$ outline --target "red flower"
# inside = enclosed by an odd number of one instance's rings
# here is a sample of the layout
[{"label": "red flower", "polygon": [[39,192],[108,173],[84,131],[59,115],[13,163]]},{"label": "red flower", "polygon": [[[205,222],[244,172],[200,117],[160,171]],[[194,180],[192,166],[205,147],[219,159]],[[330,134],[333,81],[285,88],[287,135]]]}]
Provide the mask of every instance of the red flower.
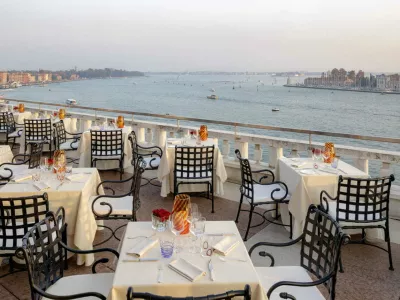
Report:
[{"label": "red flower", "polygon": [[56,117],[58,114],[57,112],[54,112],[53,115],[54,116]]},{"label": "red flower", "polygon": [[14,106],[13,109],[16,110],[20,108],[18,106]]},{"label": "red flower", "polygon": [[194,130],[190,130],[190,135],[195,135],[196,133],[196,131]]},{"label": "red flower", "polygon": [[163,222],[164,222],[168,220],[170,215],[170,212],[166,211],[168,210],[162,209],[156,209],[152,211],[153,215],[161,219],[159,220]]},{"label": "red flower", "polygon": [[53,159],[51,158],[48,159],[48,164],[51,165],[53,165]]}]

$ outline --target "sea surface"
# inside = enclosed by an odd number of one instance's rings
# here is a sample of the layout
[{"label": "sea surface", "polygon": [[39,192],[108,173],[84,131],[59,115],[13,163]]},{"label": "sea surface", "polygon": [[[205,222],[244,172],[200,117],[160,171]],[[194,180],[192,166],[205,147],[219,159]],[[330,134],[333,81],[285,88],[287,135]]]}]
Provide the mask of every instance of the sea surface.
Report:
[{"label": "sea surface", "polygon": [[[400,95],[384,95],[373,93],[322,90],[284,87],[287,77],[233,75],[149,75],[144,77],[100,79],[50,84],[44,87],[35,86],[23,87],[9,91],[0,91],[7,98],[42,101],[54,103],[65,103],[66,98],[75,98],[80,105],[104,108],[124,109],[132,111],[193,117],[209,119],[275,126],[384,137],[400,138]],[[388,150],[400,151],[400,144],[383,143],[313,136],[314,141],[330,141],[346,145],[367,147]],[[246,129],[239,129],[240,131],[309,140],[307,135]],[[210,94],[217,94],[218,100],[206,99]],[[304,78],[295,76],[294,82],[303,82]],[[371,166],[375,171],[379,167],[372,161]],[[272,112],[271,108],[279,108],[280,112]]]}]

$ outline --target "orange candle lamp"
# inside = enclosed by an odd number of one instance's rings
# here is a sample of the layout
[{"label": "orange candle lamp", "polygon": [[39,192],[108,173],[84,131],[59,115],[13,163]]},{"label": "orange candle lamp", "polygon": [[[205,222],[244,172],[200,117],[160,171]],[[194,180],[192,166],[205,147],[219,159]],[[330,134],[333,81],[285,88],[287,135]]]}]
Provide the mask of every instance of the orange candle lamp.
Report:
[{"label": "orange candle lamp", "polygon": [[206,141],[208,138],[208,130],[206,125],[201,125],[200,128],[199,132],[199,136],[201,141]]},{"label": "orange candle lamp", "polygon": [[122,116],[118,116],[117,119],[117,127],[120,128],[124,128],[124,117]]},{"label": "orange candle lamp", "polygon": [[182,232],[180,233],[181,235],[190,233],[189,232],[190,223],[187,220],[188,214],[188,210],[190,203],[190,196],[186,194],[180,194],[175,196],[173,208],[172,212],[173,214],[175,228],[178,232],[179,231],[183,228],[184,228]]},{"label": "orange candle lamp", "polygon": [[21,102],[18,106],[18,111],[21,113],[23,113],[25,110],[23,102],[22,104]]},{"label": "orange candle lamp", "polygon": [[60,120],[63,120],[65,117],[65,113],[66,115],[65,109],[61,108],[59,110],[59,114],[58,115]]},{"label": "orange candle lamp", "polygon": [[324,162],[327,163],[332,163],[333,160],[335,156],[334,144],[331,142],[327,142],[326,144],[325,142],[324,153],[325,155],[326,153],[326,158],[324,158]]}]

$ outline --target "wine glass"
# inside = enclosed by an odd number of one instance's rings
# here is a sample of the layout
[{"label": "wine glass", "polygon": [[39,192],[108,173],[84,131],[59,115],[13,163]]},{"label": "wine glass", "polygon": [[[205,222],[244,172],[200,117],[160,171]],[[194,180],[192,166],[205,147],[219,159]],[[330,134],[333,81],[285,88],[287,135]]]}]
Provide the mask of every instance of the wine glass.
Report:
[{"label": "wine glass", "polygon": [[322,157],[324,162],[328,162],[327,161],[330,157],[331,154],[329,150],[325,150],[325,149],[321,151],[322,153]]},{"label": "wine glass", "polygon": [[192,222],[190,225],[190,232],[194,235],[196,239],[195,238],[194,244],[191,250],[192,253],[200,253],[201,251],[201,247],[196,247],[196,243],[200,237],[204,234],[205,230],[205,226],[206,220],[204,217],[200,217],[200,218],[196,220],[192,220]]},{"label": "wine glass", "polygon": [[320,161],[321,159],[321,149],[317,148],[314,150],[313,159],[314,157],[316,161]]},{"label": "wine glass", "polygon": [[188,216],[187,221],[190,223],[192,223],[192,220],[195,220],[202,216],[201,215],[199,212],[198,205],[194,203],[190,203],[189,207],[188,208]]}]

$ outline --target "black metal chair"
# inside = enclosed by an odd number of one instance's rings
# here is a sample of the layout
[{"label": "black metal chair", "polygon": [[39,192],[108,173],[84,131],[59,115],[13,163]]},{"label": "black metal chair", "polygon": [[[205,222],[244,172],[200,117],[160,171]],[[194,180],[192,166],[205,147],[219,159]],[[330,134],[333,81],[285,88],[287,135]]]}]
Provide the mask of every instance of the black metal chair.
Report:
[{"label": "black metal chair", "polygon": [[[360,241],[352,241],[351,243],[370,245],[383,250],[387,252],[389,257],[389,270],[394,270],[393,265],[390,241],[389,224],[389,204],[391,184],[395,179],[393,175],[390,176],[370,179],[354,178],[339,176],[337,194],[334,198],[325,191],[321,192],[320,197],[321,207],[335,219],[343,229],[361,229],[362,236]],[[385,240],[387,243],[387,250],[377,245],[367,243],[365,229],[379,228],[384,230]],[[340,259],[340,271],[343,272],[343,268]]]},{"label": "black metal chair", "polygon": [[121,179],[124,171],[123,167],[124,157],[124,145],[122,131],[121,129],[117,130],[103,130],[105,131],[90,130],[91,138],[91,167],[96,167],[96,161],[118,161],[120,166],[114,170],[119,170]]},{"label": "black metal chair", "polygon": [[51,156],[53,152],[53,131],[50,119],[25,119],[24,121],[25,127],[24,131],[25,137],[25,141],[24,154],[27,150],[27,145],[31,143],[40,143],[49,145],[49,149]]},{"label": "black metal chair", "polygon": [[11,139],[13,142],[11,148],[12,149],[14,148],[15,144],[17,138],[21,137],[23,130],[23,128],[18,128],[17,125],[21,125],[23,124],[18,124],[16,123],[12,112],[1,112],[0,115],[0,133],[5,133],[6,137],[5,141],[7,145]]},{"label": "black metal chair", "polygon": [[[70,151],[75,151],[78,149],[80,140],[82,133],[71,133],[65,130],[65,128],[63,120],[54,123],[53,126],[55,130],[55,149],[59,150]],[[66,158],[71,162],[74,162],[78,159]],[[67,137],[67,133],[70,136],[72,137]]]},{"label": "black metal chair", "polygon": [[127,292],[127,300],[141,299],[148,300],[225,300],[232,299],[236,297],[240,297],[240,299],[251,300],[251,290],[249,285],[245,285],[243,290],[236,290],[228,291],[224,293],[214,295],[214,294],[210,295],[194,297],[181,297],[161,296],[148,293],[134,292],[131,286]]},{"label": "black metal chair", "polygon": [[105,300],[111,288],[113,279],[113,273],[96,274],[96,266],[100,263],[106,263],[110,260],[106,258],[99,259],[95,262],[92,267],[93,274],[77,275],[64,277],[64,273],[66,262],[65,250],[77,254],[89,254],[103,252],[112,252],[118,259],[119,255],[118,252],[112,249],[78,250],[70,248],[63,241],[60,229],[65,219],[51,212],[49,212],[44,220],[42,220],[30,229],[24,237],[22,241],[22,246],[17,251],[18,255],[23,255],[27,266],[32,300],[38,300],[44,297],[47,299],[72,299],[88,297],[93,297]]},{"label": "black metal chair", "polygon": [[22,246],[22,239],[27,232],[37,223],[44,218],[46,214],[49,210],[49,206],[47,192],[42,195],[35,195],[23,197],[9,198],[0,198],[0,257],[4,257],[9,259],[9,265],[10,271],[2,276],[0,278],[4,277],[13,273],[26,270],[23,268],[19,268],[15,271],[14,261],[15,251]]},{"label": "black metal chair", "polygon": [[[136,133],[133,130],[128,137],[128,139],[131,145],[132,151],[132,159],[136,161],[138,157],[142,157],[146,165],[145,170],[157,170],[160,164],[161,159],[163,152],[161,148],[157,146],[144,147],[139,145],[137,141]],[[149,184],[160,187],[152,182],[154,180],[158,178],[156,177],[152,178],[141,178],[147,181],[143,186]]]},{"label": "black metal chair", "polygon": [[214,161],[215,145],[211,146],[193,147],[179,146],[175,146],[174,176],[174,197],[179,193],[179,186],[187,184],[207,184],[206,198],[212,200],[212,213],[214,213]]},{"label": "black metal chair", "polygon": [[[235,222],[238,223],[239,217],[241,211],[249,211],[250,215],[249,216],[248,224],[244,240],[246,242],[250,228],[257,227],[263,225],[266,221],[277,225],[289,227],[290,231],[290,238],[292,238],[292,216],[289,211],[290,220],[290,224],[288,225],[276,222],[271,220],[266,217],[266,214],[272,211],[275,211],[275,219],[279,219],[278,208],[278,204],[289,204],[290,196],[288,193],[288,186],[283,182],[279,181],[275,181],[275,176],[272,171],[267,169],[255,171],[252,171],[249,160],[242,158],[239,150],[234,150],[240,163],[241,171],[241,178],[242,182],[240,188],[241,196],[237,216]],[[255,208],[261,205],[274,205],[275,208],[267,210],[262,214],[255,211]],[[262,222],[256,225],[251,226],[251,224],[253,213],[257,214],[263,218]],[[250,210],[241,210],[244,196],[247,199],[250,205]],[[253,178],[253,174],[260,174],[263,176],[256,182]],[[263,179],[269,179],[271,176],[271,182],[267,183],[263,183]],[[264,174],[268,172],[268,176]]]},{"label": "black metal chair", "polygon": [[43,151],[43,143],[29,143],[30,149],[29,153],[25,154],[19,154],[15,155],[10,163],[4,163],[0,165],[0,169],[4,166],[10,166],[23,165],[28,164],[28,168],[30,169],[34,169],[39,167]]},{"label": "black metal chair", "polygon": [[[140,156],[136,161],[133,161],[134,165],[134,174],[130,177],[124,180],[119,181],[113,180],[106,180],[101,182],[97,187],[97,192],[98,196],[93,196],[90,200],[92,204],[92,210],[97,220],[120,220],[137,221],[136,214],[140,207],[141,202],[140,201],[139,193],[141,185],[141,179],[146,164]],[[123,194],[117,195],[114,189],[106,185],[109,184],[119,184],[126,183],[131,182],[129,191]],[[105,225],[97,225],[111,231],[111,235],[105,240],[93,246],[97,246],[106,242],[114,236],[117,240],[121,240],[116,236],[116,232],[123,227],[127,225],[125,223],[117,228],[113,229]],[[101,186],[106,190],[111,191],[112,195],[99,195],[99,189]]]},{"label": "black metal chair", "polygon": [[[278,267],[273,267],[275,263],[274,257],[270,254],[264,251],[260,251],[259,255],[263,257],[268,257],[271,261],[270,267],[256,267],[259,277],[264,289],[267,293],[267,297],[271,300],[278,299],[325,299],[316,286],[323,284],[326,288],[330,296],[330,300],[335,300],[335,289],[340,252],[342,244],[348,241],[350,237],[343,233],[339,225],[330,215],[319,209],[315,205],[311,205],[306,216],[303,233],[296,239],[286,243],[280,243],[260,242],[252,246],[249,251],[250,256],[255,249],[261,246],[278,247],[284,247],[294,245],[301,240],[300,261],[300,266]],[[313,281],[307,272],[314,275],[317,279]]]}]

